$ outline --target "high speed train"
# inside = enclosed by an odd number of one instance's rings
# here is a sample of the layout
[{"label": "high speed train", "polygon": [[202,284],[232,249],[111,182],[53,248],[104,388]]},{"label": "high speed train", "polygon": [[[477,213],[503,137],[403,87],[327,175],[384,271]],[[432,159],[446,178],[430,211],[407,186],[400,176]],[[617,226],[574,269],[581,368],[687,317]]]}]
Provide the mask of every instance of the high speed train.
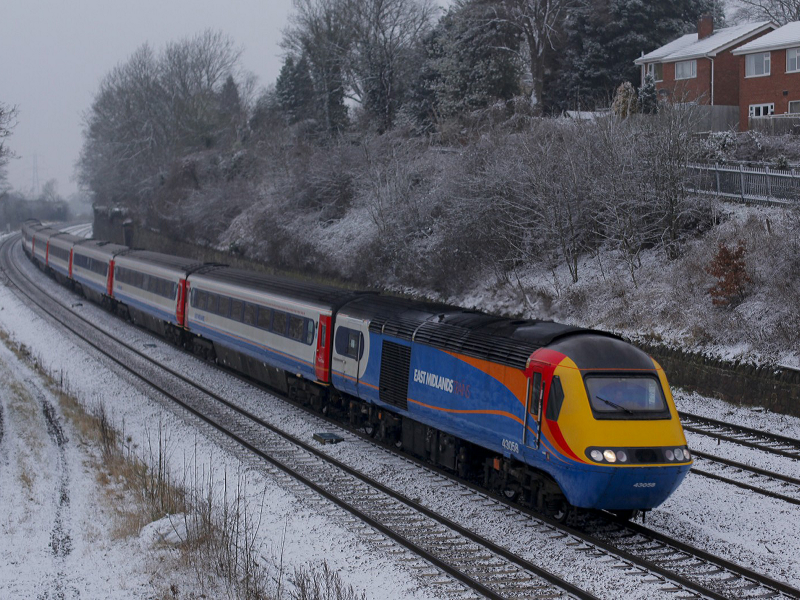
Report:
[{"label": "high speed train", "polygon": [[604,509],[625,516],[659,507],[680,484],[693,463],[663,369],[647,354],[613,334],[545,321],[506,318],[446,305],[415,301],[369,292],[351,291],[70,236],[31,220],[22,225],[23,249],[35,263],[92,300],[200,356],[248,376],[317,409],[342,416],[376,437],[557,518],[564,518],[573,508]]}]

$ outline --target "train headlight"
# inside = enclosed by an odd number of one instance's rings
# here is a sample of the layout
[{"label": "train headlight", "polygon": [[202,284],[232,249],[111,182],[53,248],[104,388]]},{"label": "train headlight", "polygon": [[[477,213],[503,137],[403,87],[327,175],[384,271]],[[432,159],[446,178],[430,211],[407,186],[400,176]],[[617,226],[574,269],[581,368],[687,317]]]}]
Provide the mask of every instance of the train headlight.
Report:
[{"label": "train headlight", "polygon": [[677,447],[674,451],[674,455],[676,460],[679,461],[683,461],[684,455],[683,450]]},{"label": "train headlight", "polygon": [[627,462],[628,458],[627,454],[626,452],[622,450],[618,450],[617,452],[616,450],[616,457],[619,462]]},{"label": "train headlight", "polygon": [[607,462],[612,463],[616,462],[617,458],[615,452],[612,450],[605,450],[603,453],[603,457],[605,458]]},{"label": "train headlight", "polygon": [[665,452],[665,456],[668,461],[672,461],[675,457],[673,451],[670,449],[666,449]]},{"label": "train headlight", "polygon": [[684,449],[683,451],[684,455],[684,458],[686,461],[691,460],[691,455],[688,449]]},{"label": "train headlight", "polygon": [[592,450],[590,453],[591,459],[597,462],[602,462],[603,460],[603,454],[598,450]]}]

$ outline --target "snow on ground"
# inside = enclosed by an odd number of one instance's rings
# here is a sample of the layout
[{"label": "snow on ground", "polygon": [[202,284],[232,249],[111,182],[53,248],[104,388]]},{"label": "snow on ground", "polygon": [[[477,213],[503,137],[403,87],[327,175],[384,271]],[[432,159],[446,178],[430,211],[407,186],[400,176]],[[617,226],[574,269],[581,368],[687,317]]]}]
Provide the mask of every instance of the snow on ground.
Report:
[{"label": "snow on ground", "polygon": [[[69,391],[88,405],[103,403],[112,421],[144,458],[158,444],[159,436],[166,438],[167,454],[174,473],[213,473],[215,481],[236,481],[241,473],[246,501],[260,521],[258,540],[265,561],[282,565],[284,581],[298,568],[316,567],[324,561],[346,582],[372,599],[397,598],[419,599],[436,597],[434,591],[424,589],[400,553],[399,558],[380,553],[353,528],[342,512],[325,503],[321,507],[307,497],[283,488],[253,460],[242,461],[235,448],[210,438],[183,414],[171,412],[151,396],[151,392],[103,362],[22,304],[6,286],[0,286],[0,329],[11,334],[15,343],[24,344],[33,357],[58,377],[62,376]],[[63,580],[65,586],[80,586],[81,598],[148,597],[149,590],[137,595],[137,582],[147,583],[146,562],[148,552],[138,551],[138,540],[109,540],[110,549],[102,553],[111,523],[94,518],[102,513],[88,501],[95,497],[88,473],[83,478],[72,474],[64,480],[75,513],[69,513],[74,528],[73,539],[83,536],[88,540],[70,553],[68,562],[52,559],[53,566],[43,570],[45,558],[22,571],[23,557],[47,554],[50,525],[60,517],[57,495],[61,470],[54,470],[60,459],[56,447],[40,431],[41,450],[31,450],[26,464],[32,472],[42,471],[35,491],[25,494],[18,470],[12,471],[5,467],[18,454],[12,449],[24,444],[21,438],[12,446],[14,424],[2,439],[3,467],[0,491],[3,506],[15,506],[4,521],[0,544],[0,597],[29,598],[59,597],[57,582]],[[107,320],[109,329],[121,329],[141,347],[158,342],[146,334],[131,328],[87,302],[79,309]],[[97,555],[82,568],[76,564],[94,535]],[[74,304],[77,298],[50,280],[50,284],[62,298]],[[53,573],[50,583],[37,584],[37,572]],[[43,419],[37,410],[31,410],[31,419]],[[33,378],[28,378],[23,387],[35,386]],[[122,578],[130,583],[115,586],[113,582]],[[30,264],[25,265],[36,275],[43,277]],[[267,396],[251,388],[250,395]],[[3,415],[9,420],[4,396]],[[207,366],[195,361],[199,369],[208,370]],[[79,456],[68,459],[80,465]],[[146,572],[137,576],[136,569],[141,567]],[[117,597],[109,590],[121,589]],[[19,260],[27,262],[20,249]],[[7,370],[18,373],[18,366]]]},{"label": "snow on ground", "polygon": [[[284,573],[324,560],[348,582],[372,598],[434,598],[438,590],[425,587],[408,566],[405,554],[393,555],[365,539],[339,510],[313,500],[265,472],[254,459],[242,458],[241,454],[183,415],[167,409],[148,391],[102,362],[21,304],[6,287],[0,287],[0,327],[26,346],[50,371],[63,374],[71,392],[88,403],[103,402],[112,418],[143,454],[160,432],[167,431],[171,465],[180,472],[187,465],[214,471],[217,482],[226,471],[229,479],[241,473],[246,481],[246,497],[263,521],[258,535],[264,556],[274,563],[284,562]],[[690,474],[682,486],[663,506],[648,515],[648,525],[742,564],[752,565],[781,580],[800,587],[800,508],[757,496],[725,484]],[[516,549],[527,550],[534,562],[561,569],[569,569],[555,548],[535,548],[513,519],[497,513],[478,515],[460,514],[458,493],[439,487],[416,469],[397,469],[396,459],[345,433],[345,443],[321,448],[385,483],[402,484],[427,505],[470,523],[472,527]],[[285,403],[221,373],[113,317],[85,301],[75,310],[104,324],[108,330],[173,367],[189,371],[193,377],[297,435],[308,438],[320,425]],[[675,399],[681,409],[800,437],[800,420],[733,407],[718,401],[678,392]],[[601,598],[641,597],[633,581],[624,589],[603,584],[590,564],[575,562],[566,575],[599,589]],[[109,551],[104,564],[93,571],[117,573],[142,563]],[[51,281],[49,285],[64,302],[76,305],[76,297]],[[0,581],[14,582],[10,564],[0,564]],[[54,520],[57,503],[41,509]],[[45,458],[49,465],[59,455],[50,453]],[[106,597],[88,592],[84,597]],[[691,448],[696,440],[688,435]]]},{"label": "snow on ground", "polygon": [[0,524],[0,597],[20,599],[75,598],[150,598],[161,580],[151,562],[166,558],[157,553],[141,552],[136,538],[119,539],[114,536],[117,524],[106,494],[98,482],[95,459],[88,450],[77,443],[77,436],[59,414],[58,401],[46,388],[38,375],[4,345],[0,344],[0,400],[2,404],[2,431],[0,445],[0,504],[3,508]]}]

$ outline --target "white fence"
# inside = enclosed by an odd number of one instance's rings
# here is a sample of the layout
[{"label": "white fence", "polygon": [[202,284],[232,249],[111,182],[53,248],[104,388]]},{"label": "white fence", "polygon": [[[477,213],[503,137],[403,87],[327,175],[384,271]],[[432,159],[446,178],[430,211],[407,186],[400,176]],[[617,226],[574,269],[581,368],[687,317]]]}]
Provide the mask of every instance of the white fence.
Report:
[{"label": "white fence", "polygon": [[689,169],[694,192],[711,193],[725,197],[736,198],[746,201],[783,204],[800,201],[800,171],[752,167],[700,164],[689,164]]}]

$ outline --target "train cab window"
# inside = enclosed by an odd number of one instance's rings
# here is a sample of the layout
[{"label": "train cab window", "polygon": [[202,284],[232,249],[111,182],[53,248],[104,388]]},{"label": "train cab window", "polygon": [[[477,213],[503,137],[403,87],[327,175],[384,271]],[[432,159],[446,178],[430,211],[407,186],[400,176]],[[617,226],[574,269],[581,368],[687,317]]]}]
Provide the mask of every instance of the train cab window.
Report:
[{"label": "train cab window", "polygon": [[286,336],[287,320],[287,314],[283,312],[279,311],[273,311],[272,331],[280,335]]},{"label": "train cab window", "polygon": [[271,326],[272,310],[268,308],[264,307],[259,307],[258,310],[258,322],[257,320],[258,327],[267,330],[269,330]]},{"label": "train cab window", "polygon": [[254,326],[256,324],[257,306],[249,303],[246,303],[244,309],[243,318],[243,322],[248,325]]},{"label": "train cab window", "polygon": [[315,327],[315,322],[312,320],[306,318],[306,344],[310,345],[313,344],[314,339]]},{"label": "train cab window", "polygon": [[217,314],[224,317],[228,317],[230,310],[230,297],[219,295],[219,302],[218,307]]},{"label": "train cab window", "polygon": [[291,315],[289,318],[289,338],[299,341],[303,341],[304,323],[303,318]]},{"label": "train cab window", "polygon": [[599,375],[586,377],[585,382],[592,410],[595,418],[610,419],[642,418],[661,419],[669,419],[670,415],[659,380],[653,376],[616,376]]},{"label": "train cab window", "polygon": [[560,381],[560,377],[554,376],[550,387],[550,391],[548,397],[545,417],[549,420],[557,421],[560,413],[564,398],[564,392]]},{"label": "train cab window", "polygon": [[230,318],[237,321],[241,321],[243,316],[244,306],[244,301],[232,299],[231,302],[231,311]]}]

